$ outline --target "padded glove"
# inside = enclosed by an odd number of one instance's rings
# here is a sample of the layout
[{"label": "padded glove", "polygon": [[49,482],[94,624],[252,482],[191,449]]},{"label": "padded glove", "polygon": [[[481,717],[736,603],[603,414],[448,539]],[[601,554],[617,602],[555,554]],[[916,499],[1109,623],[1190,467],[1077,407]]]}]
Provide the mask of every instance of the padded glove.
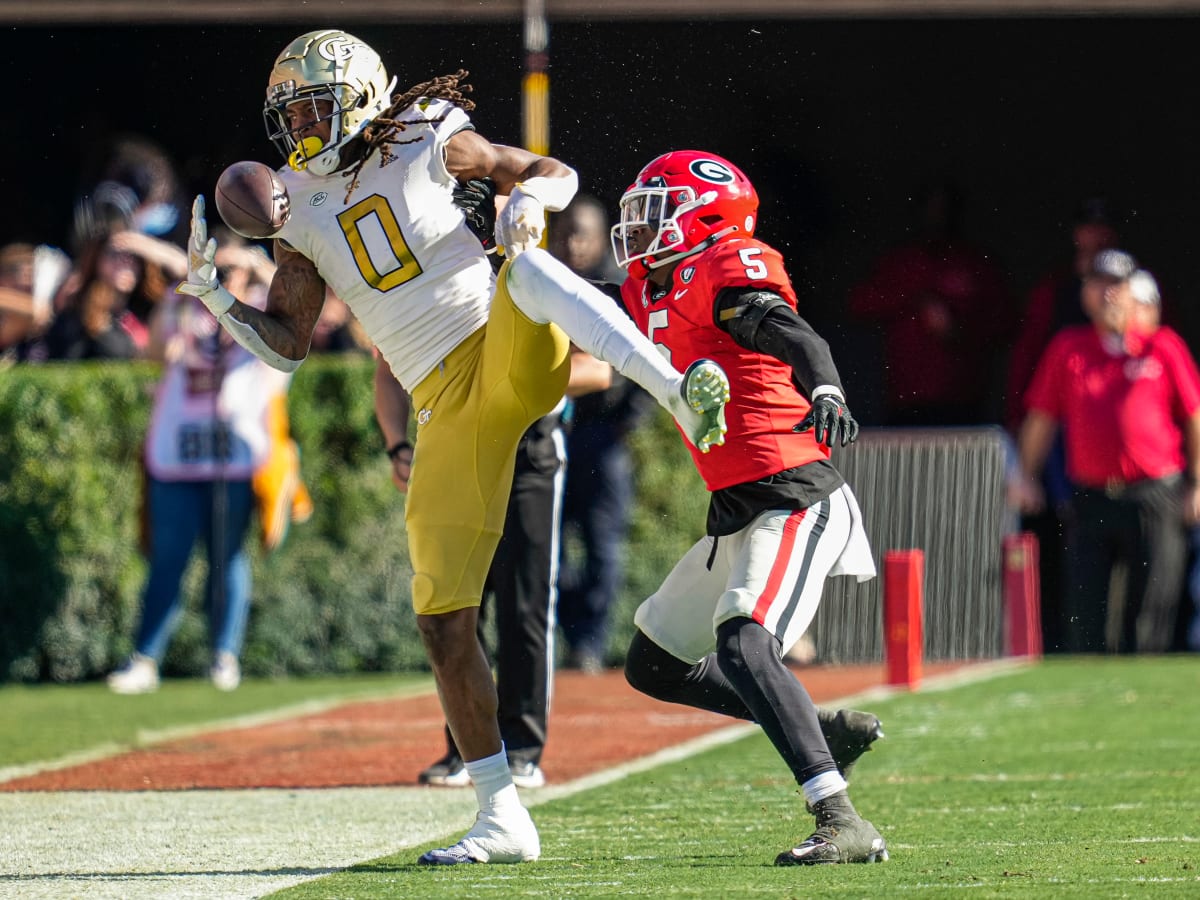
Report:
[{"label": "padded glove", "polygon": [[813,431],[817,442],[832,447],[840,435],[840,445],[844,446],[856,440],[859,430],[859,426],[846,407],[844,399],[834,394],[823,394],[813,400],[811,409],[806,417],[792,429],[796,432]]},{"label": "padded glove", "polygon": [[472,232],[480,241],[485,251],[490,254],[496,251],[497,247],[495,238],[496,216],[495,198],[496,194],[495,183],[488,177],[487,179],[471,179],[464,184],[459,183],[452,192],[454,202],[463,212],[468,226]]}]

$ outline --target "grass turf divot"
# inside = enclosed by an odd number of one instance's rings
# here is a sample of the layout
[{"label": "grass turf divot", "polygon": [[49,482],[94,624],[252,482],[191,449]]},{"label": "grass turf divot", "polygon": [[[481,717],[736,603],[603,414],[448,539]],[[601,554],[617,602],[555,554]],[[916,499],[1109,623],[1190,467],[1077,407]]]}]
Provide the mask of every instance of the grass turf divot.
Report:
[{"label": "grass turf divot", "polygon": [[413,865],[419,851],[457,838],[458,833],[273,895],[288,900],[335,897],[589,897],[650,896],[660,899],[700,897],[882,896],[1075,897],[1119,896],[1152,887],[1156,895],[1190,897],[1200,892],[1200,790],[1193,759],[1200,742],[1200,694],[1194,658],[1060,658],[992,680],[927,693],[895,694],[871,706],[882,716],[887,736],[857,767],[851,789],[856,805],[888,838],[893,860],[884,865],[777,869],[770,865],[775,853],[803,837],[811,827],[794,783],[761,733],[535,808],[544,854],[537,864],[511,867],[472,866],[430,871]]}]

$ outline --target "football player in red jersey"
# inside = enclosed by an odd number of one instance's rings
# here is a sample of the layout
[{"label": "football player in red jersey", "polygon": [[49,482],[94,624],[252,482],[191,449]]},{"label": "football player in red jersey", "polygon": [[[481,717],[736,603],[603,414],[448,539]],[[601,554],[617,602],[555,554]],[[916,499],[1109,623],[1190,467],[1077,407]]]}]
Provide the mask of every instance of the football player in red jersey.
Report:
[{"label": "football player in red jersey", "polygon": [[848,797],[845,770],[880,732],[876,717],[852,711],[822,717],[782,658],[808,627],[815,613],[826,575],[848,574],[867,581],[876,572],[856,499],[829,458],[831,444],[853,442],[859,430],[846,405],[840,378],[827,345],[797,313],[797,301],[780,253],[753,237],[759,200],[748,178],[730,162],[710,153],[678,150],[659,157],[644,167],[621,200],[621,221],[611,230],[615,256],[630,275],[622,286],[622,299],[637,323],[678,368],[703,357],[716,361],[729,376],[732,401],[725,407],[729,428],[725,445],[692,456],[711,494],[706,536],[692,547],[635,615],[638,630],[627,653],[626,676],[633,687],[651,696],[758,722],[796,777],[817,825],[812,835],[777,857],[776,865],[881,861],[888,858],[884,840],[874,826],[859,816]]}]

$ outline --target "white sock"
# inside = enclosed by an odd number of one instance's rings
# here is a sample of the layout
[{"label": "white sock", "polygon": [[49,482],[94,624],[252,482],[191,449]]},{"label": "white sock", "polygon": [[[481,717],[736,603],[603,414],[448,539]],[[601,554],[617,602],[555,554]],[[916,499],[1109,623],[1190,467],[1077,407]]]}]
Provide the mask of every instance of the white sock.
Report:
[{"label": "white sock", "polygon": [[515,258],[507,270],[507,286],[515,304],[530,319],[540,324],[553,323],[559,326],[576,345],[593,356],[611,364],[616,370],[645,389],[663,406],[673,412],[677,411],[682,376],[612,299],[593,285],[581,278],[543,249],[537,248],[526,251]]},{"label": "white sock", "polygon": [[499,752],[491,756],[471,761],[465,761],[465,766],[475,790],[480,810],[485,813],[498,813],[507,808],[521,806],[516,788],[513,783],[503,743]]},{"label": "white sock", "polygon": [[806,801],[810,806],[837,793],[846,790],[848,786],[842,775],[836,769],[831,771],[818,774],[804,783],[802,787]]}]

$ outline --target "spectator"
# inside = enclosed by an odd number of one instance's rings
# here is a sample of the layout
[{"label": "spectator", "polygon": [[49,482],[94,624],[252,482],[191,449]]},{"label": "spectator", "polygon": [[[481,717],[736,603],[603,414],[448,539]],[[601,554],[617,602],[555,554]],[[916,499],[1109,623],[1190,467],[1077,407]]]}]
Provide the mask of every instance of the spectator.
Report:
[{"label": "spectator", "polygon": [[[1097,252],[1117,247],[1118,238],[1114,214],[1105,198],[1087,198],[1078,205],[1071,222],[1069,258],[1039,279],[1031,290],[1009,358],[1004,401],[1004,424],[1015,438],[1026,413],[1025,398],[1034,369],[1052,337],[1067,326],[1091,323],[1083,308],[1082,287]],[[1046,648],[1061,649],[1067,643],[1062,628],[1066,618],[1061,607],[1065,593],[1061,577],[1065,563],[1063,554],[1064,532],[1069,525],[1072,506],[1072,487],[1067,478],[1061,428],[1043,464],[1041,479],[1045,501],[1038,512],[1022,515],[1020,527],[1033,533],[1039,541],[1041,613]]]},{"label": "spectator", "polygon": [[851,315],[882,328],[883,344],[885,424],[901,426],[956,425],[981,423],[992,417],[986,407],[996,350],[1004,343],[1013,322],[1003,276],[993,260],[962,238],[963,198],[953,184],[939,183],[917,196],[915,238],[884,254],[869,277],[850,292],[849,305]]},{"label": "spectator", "polygon": [[[608,389],[578,397],[572,403],[567,459],[567,483],[563,525],[565,534],[577,534],[582,548],[582,561],[569,554],[570,543],[564,540],[557,616],[567,645],[566,667],[596,674],[605,666],[610,614],[623,581],[625,547],[634,492],[634,468],[627,440],[632,431],[654,413],[654,400],[634,383],[616,373]],[[575,273],[594,282],[608,284],[624,280],[611,252],[607,216],[601,203],[591,196],[580,195],[550,221],[549,249]]]},{"label": "spectator", "polygon": [[169,278],[177,281],[187,274],[186,257],[180,247],[132,230],[119,230],[94,237],[85,244],[77,265],[63,287],[62,307],[45,336],[46,357],[53,360],[128,359],[148,355],[150,336],[148,321],[134,314],[133,306],[148,309],[158,302]]},{"label": "spectator", "polygon": [[146,137],[129,134],[118,137],[102,151],[99,166],[89,166],[90,186],[76,203],[72,234],[77,248],[99,235],[125,228],[180,244],[186,239],[185,221],[180,212],[185,200],[174,163],[162,148]]},{"label": "spectator", "polygon": [[[1177,643],[1182,648],[1200,651],[1200,525],[1191,519],[1189,512],[1185,507],[1184,520],[1188,525],[1190,545],[1189,559],[1183,600],[1185,604],[1180,610],[1178,633],[1182,632]],[[1138,270],[1128,280],[1127,289],[1133,302],[1133,324],[1142,334],[1155,335],[1161,328],[1170,332],[1169,327],[1161,326],[1161,296],[1156,279],[1147,270]]]},{"label": "spectator", "polygon": [[[253,477],[271,455],[271,434],[280,431],[270,418],[281,409],[276,398],[286,391],[289,376],[267,366],[232,340],[198,299],[169,293],[155,318],[152,356],[164,362],[145,446],[146,484],[144,537],[149,564],[134,652],[124,666],[108,676],[108,685],[115,693],[140,694],[158,689],[160,666],[176,624],[181,601],[180,582],[197,540],[204,544],[208,565],[206,604],[213,646],[210,679],[219,690],[232,691],[241,683],[239,658],[250,606],[251,576],[246,540],[255,504]],[[265,255],[227,234],[215,259],[228,286],[248,303],[262,308],[273,267]]]},{"label": "spectator", "polygon": [[10,361],[26,359],[29,347],[45,332],[52,318],[52,299],[70,267],[70,261],[62,251],[47,245],[36,246],[26,243],[13,243],[0,249],[0,356]]},{"label": "spectator", "polygon": [[594,282],[619,284],[624,278],[624,274],[616,264],[611,248],[608,218],[603,204],[592,195],[580,194],[561,212],[551,217],[549,224],[548,248],[552,255],[563,262],[575,273]]},{"label": "spectator", "polygon": [[[1097,254],[1083,285],[1083,307],[1093,324],[1068,327],[1055,336],[1038,364],[1027,400],[1029,411],[1019,433],[1025,511],[1037,512],[1046,502],[1039,477],[1060,423],[1063,429],[1067,474],[1074,488],[1065,545],[1064,631],[1069,652],[1161,652],[1170,648],[1182,590],[1187,548],[1182,521],[1197,522],[1200,512],[1200,374],[1187,348],[1174,332],[1163,328],[1148,336],[1139,331],[1129,279],[1137,267],[1130,255],[1110,248]],[[1109,597],[1111,575],[1118,564],[1127,576],[1122,594]]]}]

